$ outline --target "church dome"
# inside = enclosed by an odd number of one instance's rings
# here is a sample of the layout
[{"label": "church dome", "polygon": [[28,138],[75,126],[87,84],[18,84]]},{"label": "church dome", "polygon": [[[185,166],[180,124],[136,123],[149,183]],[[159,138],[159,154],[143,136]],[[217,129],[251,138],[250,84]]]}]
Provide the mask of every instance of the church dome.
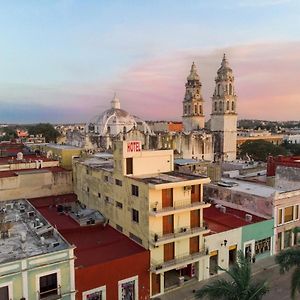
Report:
[{"label": "church dome", "polygon": [[101,114],[94,117],[87,125],[87,132],[91,132],[101,135],[99,136],[108,135],[116,135],[120,133],[125,133],[129,131],[134,128],[137,128],[137,121],[145,123],[137,118],[138,117],[133,116],[124,110],[120,108],[120,103],[119,99],[115,95],[111,102],[111,108],[105,111]]}]

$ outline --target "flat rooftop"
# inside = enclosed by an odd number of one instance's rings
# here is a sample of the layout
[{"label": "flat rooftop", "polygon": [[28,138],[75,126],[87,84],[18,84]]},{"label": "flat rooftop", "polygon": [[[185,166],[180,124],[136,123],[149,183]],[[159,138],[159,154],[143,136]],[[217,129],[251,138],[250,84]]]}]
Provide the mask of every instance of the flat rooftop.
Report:
[{"label": "flat rooftop", "polygon": [[26,200],[15,200],[11,201],[5,201],[0,203],[0,217],[1,221],[0,228],[0,263],[5,263],[34,256],[45,254],[70,248],[70,246],[37,210]]},{"label": "flat rooftop", "polygon": [[207,178],[206,176],[197,175],[193,174],[189,174],[173,171],[171,172],[161,173],[157,174],[141,176],[137,176],[131,177],[137,181],[141,181],[145,183],[153,184],[157,185],[158,184],[173,183],[185,181],[196,180],[200,179]]},{"label": "flat rooftop", "polygon": [[[31,199],[31,202],[38,210],[68,241],[70,243],[76,245],[75,254],[77,258],[75,261],[75,266],[79,268],[89,267],[93,265],[105,263],[109,261],[122,258],[146,251],[143,247],[134,242],[124,235],[108,225],[101,224],[82,226],[68,213],[62,213],[58,211],[58,205],[71,206],[76,203],[76,195],[72,194],[64,195]],[[81,212],[85,210],[83,207]]]},{"label": "flat rooftop", "polygon": [[[240,192],[257,196],[264,197],[268,197],[272,196],[275,192],[283,192],[278,189],[276,189],[272,187],[261,184],[239,180],[224,178],[222,178],[221,185],[222,183],[226,184],[231,185],[233,186],[223,186],[223,188],[229,189],[233,191]],[[222,185],[220,186],[220,183],[218,184],[211,183],[210,185],[213,185],[218,186],[222,187]]]},{"label": "flat rooftop", "polygon": [[[251,224],[259,222],[267,220],[257,216],[243,211],[227,207],[225,208],[225,212],[222,212],[221,208],[222,206],[211,205],[210,207],[203,210],[203,217],[208,227],[211,231],[209,234],[219,233]],[[252,221],[246,220],[246,214],[252,216]]]},{"label": "flat rooftop", "polygon": [[46,173],[50,173],[48,172],[54,173],[69,172],[71,172],[61,167],[56,166],[54,167],[47,167],[39,169],[20,169],[14,170],[0,171],[0,178],[12,177],[22,175],[29,174]]},{"label": "flat rooftop", "polygon": [[56,161],[58,160],[51,159],[44,156],[43,156],[32,154],[29,155],[25,154],[23,155],[23,159],[18,160],[16,159],[16,155],[12,156],[4,157],[0,157],[0,165],[12,164],[29,163],[34,162],[37,160],[41,160],[44,162],[52,161]]},{"label": "flat rooftop", "polygon": [[195,164],[207,163],[210,161],[205,160],[189,159],[183,159],[179,158],[181,159],[174,159],[174,164],[176,164],[182,166],[186,165]]},{"label": "flat rooftop", "polygon": [[57,149],[72,150],[81,150],[82,148],[70,145],[54,144],[49,144],[51,143],[47,144],[47,146],[53,148]]}]

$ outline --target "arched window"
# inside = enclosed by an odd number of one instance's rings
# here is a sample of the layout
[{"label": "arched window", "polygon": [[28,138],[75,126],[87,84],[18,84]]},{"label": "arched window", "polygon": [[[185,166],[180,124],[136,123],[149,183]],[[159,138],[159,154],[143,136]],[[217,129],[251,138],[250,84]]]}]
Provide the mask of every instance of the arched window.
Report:
[{"label": "arched window", "polygon": [[219,105],[219,111],[222,111],[222,102],[220,100]]},{"label": "arched window", "polygon": [[231,107],[232,105],[232,111],[236,110],[235,109],[235,103],[233,101]]},{"label": "arched window", "polygon": [[126,126],[124,126],[123,129],[123,133],[126,133],[127,131]]},{"label": "arched window", "polygon": [[109,135],[110,131],[110,126],[107,126],[107,132]]},{"label": "arched window", "polygon": [[232,85],[233,84],[229,83],[229,95],[232,95]]},{"label": "arched window", "polygon": [[229,101],[227,101],[226,108],[228,111],[230,109],[230,105]]},{"label": "arched window", "polygon": [[188,113],[190,116],[190,105],[188,105]]},{"label": "arched window", "polygon": [[199,108],[199,113],[202,114],[202,105],[200,105]]},{"label": "arched window", "polygon": [[198,109],[197,105],[194,105],[194,110],[195,114],[198,114]]},{"label": "arched window", "polygon": [[218,84],[217,93],[219,97],[220,95],[220,84]]},{"label": "arched window", "polygon": [[187,113],[187,108],[188,107],[184,106],[184,115],[188,114]]}]

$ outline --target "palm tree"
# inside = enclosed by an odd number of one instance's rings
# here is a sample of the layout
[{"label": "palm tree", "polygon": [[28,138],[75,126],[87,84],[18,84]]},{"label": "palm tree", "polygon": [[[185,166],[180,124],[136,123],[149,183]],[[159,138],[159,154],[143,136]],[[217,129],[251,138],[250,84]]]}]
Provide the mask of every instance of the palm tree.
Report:
[{"label": "palm tree", "polygon": [[[300,293],[300,248],[296,247],[298,248],[291,248],[280,252],[275,258],[276,263],[278,263],[280,267],[280,273],[284,273],[288,271],[292,268],[294,268],[293,275],[292,273],[291,290],[291,298],[295,300],[297,292]],[[297,227],[293,229],[293,231],[296,236],[300,231],[300,227]]]},{"label": "palm tree", "polygon": [[269,290],[264,280],[255,282],[251,278],[251,263],[245,257],[242,251],[238,251],[238,255],[237,260],[228,270],[218,267],[219,269],[224,271],[230,276],[231,280],[219,279],[205,286],[196,292],[196,298],[201,299],[206,296],[208,299],[213,300],[217,299],[224,300],[260,300]]}]

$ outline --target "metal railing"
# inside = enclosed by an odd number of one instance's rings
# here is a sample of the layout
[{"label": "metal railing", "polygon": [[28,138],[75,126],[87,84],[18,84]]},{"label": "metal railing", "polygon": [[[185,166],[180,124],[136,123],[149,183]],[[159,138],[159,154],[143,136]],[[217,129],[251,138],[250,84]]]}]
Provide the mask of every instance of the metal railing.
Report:
[{"label": "metal railing", "polygon": [[201,250],[201,251],[190,254],[188,253],[177,256],[174,259],[166,261],[159,261],[151,260],[151,271],[155,271],[162,270],[181,264],[186,264],[193,261],[206,255],[206,251],[205,250]]},{"label": "metal railing", "polygon": [[208,230],[207,228],[203,227],[196,227],[192,228],[188,227],[182,227],[176,232],[175,233],[161,234],[160,235],[156,233],[151,232],[151,240],[154,244],[158,243],[172,239],[176,239],[189,235],[202,232],[203,231]]},{"label": "metal railing", "polygon": [[59,287],[42,292],[38,291],[38,299],[43,300],[54,300],[61,299],[61,286],[57,286]]},{"label": "metal railing", "polygon": [[173,206],[161,208],[153,207],[152,208],[150,212],[152,214],[158,214],[166,212],[170,212],[187,208],[199,207],[200,206],[208,204],[202,201],[192,202],[190,201],[192,200],[179,200],[173,202]]}]

